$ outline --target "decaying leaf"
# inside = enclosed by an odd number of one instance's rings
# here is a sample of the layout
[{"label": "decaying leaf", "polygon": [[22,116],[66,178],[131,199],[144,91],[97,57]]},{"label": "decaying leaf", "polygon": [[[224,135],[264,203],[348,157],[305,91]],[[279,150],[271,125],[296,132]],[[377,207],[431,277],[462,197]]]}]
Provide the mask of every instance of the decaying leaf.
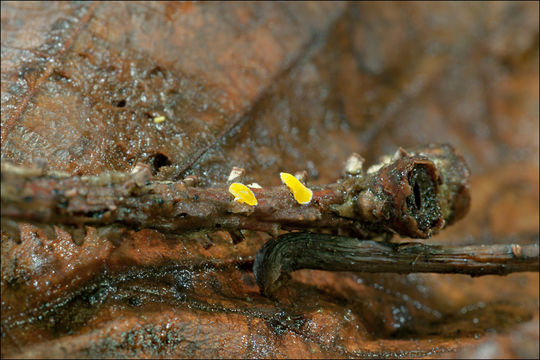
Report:
[{"label": "decaying leaf", "polygon": [[[225,185],[232,166],[244,168],[244,184],[280,185],[279,173],[305,170],[312,185],[330,183],[340,176],[346,159],[355,151],[372,164],[380,155],[426,143],[449,142],[465,156],[472,170],[470,215],[429,241],[434,244],[463,245],[519,243],[538,243],[539,157],[538,3],[472,3],[218,3],[162,2],[78,3],[2,2],[1,125],[2,161],[76,175],[96,175],[108,170],[129,171],[138,162],[147,164],[157,180],[178,180],[190,175],[199,179],[198,187]],[[252,273],[253,257],[270,235],[254,231],[239,234],[195,232],[172,234],[147,228],[85,227],[17,222],[2,218],[1,267],[2,357],[364,357],[451,357],[474,356],[538,357],[538,273],[476,278],[460,275],[415,274],[405,275],[334,273],[304,270],[292,274],[292,283],[269,298],[260,295]]]}]

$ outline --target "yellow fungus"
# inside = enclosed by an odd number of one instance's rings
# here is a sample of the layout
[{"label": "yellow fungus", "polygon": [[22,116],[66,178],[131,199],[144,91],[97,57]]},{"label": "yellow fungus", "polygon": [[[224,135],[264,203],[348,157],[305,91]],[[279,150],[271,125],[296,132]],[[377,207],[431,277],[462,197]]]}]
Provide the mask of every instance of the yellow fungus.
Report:
[{"label": "yellow fungus", "polygon": [[165,116],[156,116],[158,117],[154,117],[154,120],[153,118],[154,123],[158,124],[164,122],[166,120]]},{"label": "yellow fungus", "polygon": [[283,183],[288,186],[296,201],[300,204],[307,204],[311,201],[313,193],[310,189],[305,186],[294,176],[288,173],[281,172],[280,176]]},{"label": "yellow fungus", "polygon": [[229,192],[236,197],[234,200],[241,203],[245,203],[251,206],[257,205],[258,202],[252,190],[243,184],[239,183],[232,183],[229,187]]}]

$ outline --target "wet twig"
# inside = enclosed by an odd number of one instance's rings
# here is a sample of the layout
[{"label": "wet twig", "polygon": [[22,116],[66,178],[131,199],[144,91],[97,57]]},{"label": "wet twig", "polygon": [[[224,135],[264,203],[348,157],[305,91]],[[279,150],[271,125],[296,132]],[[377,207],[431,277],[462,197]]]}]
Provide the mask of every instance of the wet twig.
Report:
[{"label": "wet twig", "polygon": [[[347,162],[343,176],[335,183],[313,189],[313,200],[307,205],[297,204],[286,186],[253,189],[259,205],[251,206],[236,202],[226,187],[198,188],[192,178],[177,182],[154,182],[148,167],[140,163],[131,173],[107,173],[97,176],[71,176],[67,174],[46,172],[41,168],[23,168],[2,162],[2,218],[36,222],[99,226],[118,225],[136,228],[153,228],[165,232],[180,232],[190,230],[229,230],[233,235],[244,229],[267,231],[275,237],[258,252],[254,267],[255,275],[263,294],[271,294],[280,286],[292,271],[306,268],[338,271],[385,272],[407,273],[414,272],[466,273],[475,276],[487,274],[504,274],[516,271],[538,271],[538,246],[526,245],[446,248],[415,243],[397,244],[358,239],[389,239],[392,234],[420,238],[427,238],[465,215],[469,206],[469,172],[463,159],[448,145],[431,145],[408,152],[402,149],[364,172],[360,156],[352,156]],[[355,236],[349,237],[304,233],[291,233],[277,238],[279,229],[309,231],[327,230]]]},{"label": "wet twig", "polygon": [[462,158],[448,145],[431,145],[408,152],[401,149],[395,154],[366,172],[362,171],[362,162],[348,164],[347,173],[335,183],[313,189],[313,199],[307,206],[296,203],[286,186],[269,187],[253,190],[258,200],[257,207],[235,202],[226,187],[206,188],[193,187],[185,182],[153,182],[149,169],[139,165],[130,173],[108,173],[97,176],[81,177],[18,167],[2,162],[2,216],[20,220],[79,225],[89,224],[97,226],[116,224],[137,228],[152,228],[167,232],[180,232],[188,230],[211,230],[221,229],[235,231],[243,229],[266,231],[276,236],[279,229],[294,230],[328,229],[364,238],[395,234],[425,239],[466,214],[469,204],[468,180],[469,172]]},{"label": "wet twig", "polygon": [[539,271],[539,244],[525,245],[486,245],[451,247],[437,246],[418,243],[391,243],[322,234],[306,233],[289,233],[267,242],[259,251],[254,262],[254,271],[257,282],[263,294],[270,295],[286,282],[291,272],[302,269],[316,269],[332,271],[345,271],[378,273],[382,272],[403,274],[424,272],[435,273],[450,273],[467,274],[472,276],[491,275],[504,275],[514,272]]}]

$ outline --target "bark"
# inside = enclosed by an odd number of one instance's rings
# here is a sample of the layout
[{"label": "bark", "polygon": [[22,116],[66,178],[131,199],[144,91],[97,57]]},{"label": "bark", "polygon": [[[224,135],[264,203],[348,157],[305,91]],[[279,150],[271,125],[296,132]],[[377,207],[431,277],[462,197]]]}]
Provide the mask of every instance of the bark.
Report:
[{"label": "bark", "polygon": [[395,233],[405,236],[426,238],[464,216],[468,210],[470,199],[468,187],[469,171],[463,159],[448,145],[430,145],[410,153],[400,149],[394,157],[376,166],[377,171],[350,175],[335,183],[315,189],[312,200],[308,205],[295,204],[286,186],[252,189],[259,202],[257,206],[241,204],[233,200],[226,187],[206,188],[189,187],[183,182],[151,182],[149,168],[139,166],[132,174],[110,173],[92,177],[71,177],[60,174],[44,174],[37,170],[29,170],[2,163],[2,216],[23,220],[80,225],[108,225],[117,223],[137,228],[152,228],[166,232],[177,233],[188,230],[261,230],[277,235],[278,229],[328,229],[348,231],[365,238]]},{"label": "bark", "polygon": [[344,271],[378,273],[382,272],[403,274],[424,272],[466,274],[473,276],[492,275],[506,275],[513,272],[539,271],[539,249],[538,244],[525,245],[521,246],[517,244],[468,246],[455,247],[428,245],[420,243],[394,243],[364,240],[354,238],[311,233],[289,233],[266,243],[259,251],[255,259],[254,270],[255,277],[263,294],[270,295],[278,289],[286,280],[291,272],[302,269],[315,269],[331,271]]}]

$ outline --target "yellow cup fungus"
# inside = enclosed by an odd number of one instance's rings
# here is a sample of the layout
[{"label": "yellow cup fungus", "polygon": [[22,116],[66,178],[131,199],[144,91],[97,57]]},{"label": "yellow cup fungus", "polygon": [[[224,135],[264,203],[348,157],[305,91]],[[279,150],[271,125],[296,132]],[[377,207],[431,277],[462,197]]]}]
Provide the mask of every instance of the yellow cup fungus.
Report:
[{"label": "yellow cup fungus", "polygon": [[164,122],[166,120],[165,116],[157,116],[153,118],[154,123],[158,124]]},{"label": "yellow cup fungus", "polygon": [[281,172],[280,175],[282,182],[289,188],[295,199],[299,204],[309,204],[311,200],[313,195],[312,191],[304,185],[294,176],[288,173]]},{"label": "yellow cup fungus", "polygon": [[236,198],[233,200],[243,203],[247,204],[251,206],[254,206],[258,204],[258,202],[252,190],[243,184],[239,183],[232,183],[229,187],[229,192]]}]

